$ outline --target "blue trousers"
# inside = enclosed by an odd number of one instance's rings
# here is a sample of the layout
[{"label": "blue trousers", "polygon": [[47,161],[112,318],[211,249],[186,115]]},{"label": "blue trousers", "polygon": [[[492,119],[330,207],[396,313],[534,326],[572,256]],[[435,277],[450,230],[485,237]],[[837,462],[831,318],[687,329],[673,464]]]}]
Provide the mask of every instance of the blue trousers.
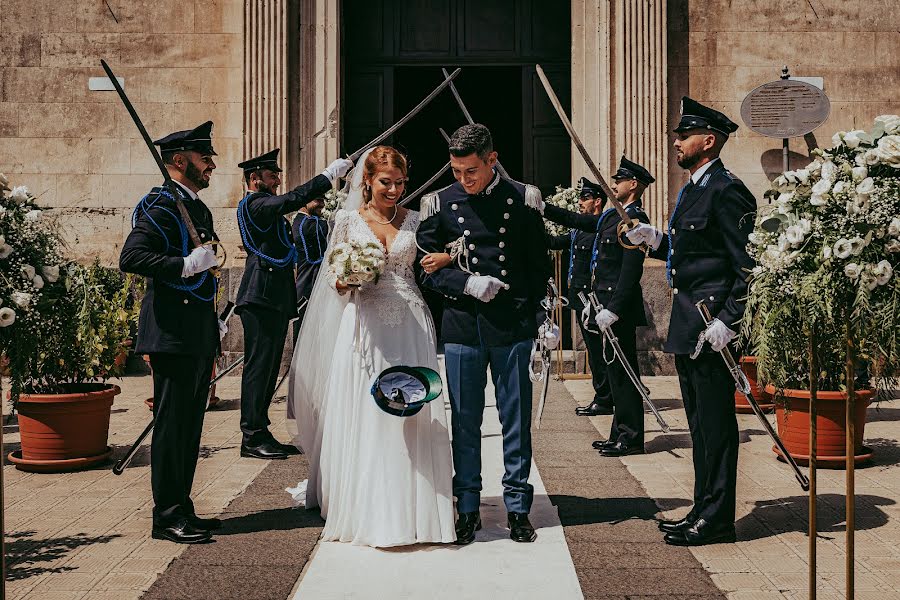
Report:
[{"label": "blue trousers", "polygon": [[533,497],[533,487],[528,482],[532,456],[531,439],[532,385],[528,375],[532,340],[525,340],[508,346],[498,347],[482,347],[457,344],[445,344],[445,360],[451,406],[452,446],[454,466],[453,491],[457,501],[457,511],[462,513],[479,511],[482,486],[481,469],[481,427],[485,405],[486,368],[490,366],[502,430],[505,473],[502,480],[504,491],[504,502],[508,512],[529,513]]}]

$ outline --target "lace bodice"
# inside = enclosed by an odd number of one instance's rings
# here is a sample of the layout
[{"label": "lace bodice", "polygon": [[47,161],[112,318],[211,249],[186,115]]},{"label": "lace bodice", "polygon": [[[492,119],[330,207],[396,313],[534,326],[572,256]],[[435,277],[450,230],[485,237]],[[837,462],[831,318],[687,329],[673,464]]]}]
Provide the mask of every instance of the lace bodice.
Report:
[{"label": "lace bodice", "polygon": [[[340,210],[336,213],[332,246],[338,243],[355,240],[361,243],[374,242],[382,246],[386,256],[385,264],[378,282],[374,285],[368,284],[359,290],[359,301],[363,307],[377,310],[378,317],[387,325],[396,326],[401,324],[404,306],[413,303],[425,309],[425,303],[417,286],[413,267],[417,252],[416,237],[419,221],[419,213],[409,210],[389,249],[385,248],[369,226],[357,211]],[[329,268],[328,275],[330,284],[334,287],[336,278]],[[324,262],[327,268],[331,252],[329,251]]]}]

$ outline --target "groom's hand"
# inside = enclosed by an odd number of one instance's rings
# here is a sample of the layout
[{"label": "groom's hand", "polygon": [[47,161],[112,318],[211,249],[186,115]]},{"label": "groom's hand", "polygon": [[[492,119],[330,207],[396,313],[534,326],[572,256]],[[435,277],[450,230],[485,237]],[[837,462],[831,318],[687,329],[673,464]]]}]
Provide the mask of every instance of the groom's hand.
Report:
[{"label": "groom's hand", "polygon": [[483,302],[489,302],[495,297],[501,288],[508,289],[509,285],[492,276],[476,275],[471,275],[466,282],[464,292],[469,295]]}]

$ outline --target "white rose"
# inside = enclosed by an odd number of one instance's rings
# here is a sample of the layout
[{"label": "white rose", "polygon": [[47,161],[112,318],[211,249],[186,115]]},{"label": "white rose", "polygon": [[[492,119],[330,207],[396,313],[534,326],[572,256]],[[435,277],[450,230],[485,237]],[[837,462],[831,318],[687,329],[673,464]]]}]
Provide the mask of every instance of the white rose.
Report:
[{"label": "white rose", "polygon": [[896,253],[900,252],[900,240],[896,239],[890,239],[885,245],[885,250],[890,253]]},{"label": "white rose", "polygon": [[16,316],[14,310],[8,307],[0,308],[0,327],[6,327],[13,324],[15,320]]},{"label": "white rose", "polygon": [[861,254],[864,249],[868,244],[868,241],[864,239],[857,236],[849,240],[851,247],[851,254],[856,255]]},{"label": "white rose", "polygon": [[787,240],[792,246],[796,246],[802,243],[805,237],[801,227],[795,225],[791,225],[785,232],[785,236]]},{"label": "white rose", "polygon": [[849,278],[854,281],[858,279],[862,272],[862,268],[857,264],[852,262],[845,265],[844,270],[844,274]]},{"label": "white rose", "polygon": [[26,202],[29,198],[29,194],[26,186],[15,186],[12,190],[9,196],[10,199],[20,204]]},{"label": "white rose", "polygon": [[814,206],[824,206],[827,202],[828,195],[818,194],[813,194],[810,198],[810,204]]},{"label": "white rose", "polygon": [[27,279],[32,280],[36,274],[36,269],[32,266],[24,263],[21,267],[21,272],[25,277]]},{"label": "white rose", "polygon": [[866,166],[867,162],[865,157],[865,153],[861,152],[859,152],[855,155],[854,160],[855,164],[859,166]]},{"label": "white rose", "polygon": [[893,135],[900,133],[900,116],[896,115],[882,115],[875,118],[874,121],[877,124],[881,124],[886,134]]},{"label": "white rose", "polygon": [[44,286],[44,282],[43,278],[39,275],[35,275],[35,276],[32,281],[33,286],[38,290],[42,289]]},{"label": "white rose", "polygon": [[794,196],[793,192],[788,192],[786,193],[781,193],[778,197],[776,201],[778,204],[785,205],[789,206]]},{"label": "white rose", "polygon": [[27,308],[31,302],[32,294],[18,291],[13,291],[10,296],[12,302],[21,308]]},{"label": "white rose", "polygon": [[893,236],[900,236],[900,217],[893,217],[888,226],[887,234]]},{"label": "white rose", "polygon": [[853,167],[851,172],[853,180],[857,182],[864,180],[868,175],[868,169],[864,166],[857,166]]},{"label": "white rose", "polygon": [[872,193],[875,189],[875,184],[874,179],[870,177],[866,177],[857,185],[856,190],[857,194],[862,195],[868,195]]},{"label": "white rose", "polygon": [[845,259],[849,257],[852,250],[852,246],[849,240],[843,238],[836,241],[833,248],[834,250],[834,254],[837,258],[841,259]]},{"label": "white rose", "polygon": [[870,204],[868,195],[858,194],[853,197],[853,199],[847,203],[847,212],[855,215],[868,212],[869,206]]},{"label": "white rose", "polygon": [[849,184],[842,180],[835,183],[833,190],[833,194],[839,194],[843,192],[848,188]]},{"label": "white rose", "polygon": [[47,281],[51,283],[55,283],[59,278],[60,271],[59,266],[44,266],[41,270],[44,277]]},{"label": "white rose", "polygon": [[858,147],[861,141],[860,134],[865,135],[867,132],[860,130],[854,130],[846,133],[843,140],[844,144],[848,146],[849,148],[854,149]]},{"label": "white rose", "polygon": [[816,182],[813,186],[811,190],[812,194],[819,195],[823,195],[829,192],[831,188],[831,181],[825,178],[823,178]]},{"label": "white rose", "polygon": [[882,163],[889,165],[895,168],[900,168],[900,135],[886,135],[878,140],[876,151],[880,158]]},{"label": "white rose", "polygon": [[12,253],[13,249],[10,245],[4,244],[0,248],[0,259],[4,259],[8,257]]},{"label": "white rose", "polygon": [[821,177],[829,181],[830,182],[834,181],[835,176],[837,172],[837,166],[830,160],[823,163],[821,170]]},{"label": "white rose", "polygon": [[800,183],[804,184],[808,183],[810,172],[806,169],[798,169],[795,173]]},{"label": "white rose", "polygon": [[25,222],[35,222],[39,220],[43,211],[35,209],[27,212],[24,216]]},{"label": "white rose", "polygon": [[869,166],[875,165],[882,161],[878,149],[874,148],[865,152],[864,157],[865,164]]},{"label": "white rose", "polygon": [[885,285],[890,279],[892,275],[892,268],[890,263],[886,260],[881,260],[872,270],[872,271],[876,278],[877,285]]},{"label": "white rose", "polygon": [[832,137],[832,147],[836,147],[841,145],[846,132],[842,131],[837,131]]}]

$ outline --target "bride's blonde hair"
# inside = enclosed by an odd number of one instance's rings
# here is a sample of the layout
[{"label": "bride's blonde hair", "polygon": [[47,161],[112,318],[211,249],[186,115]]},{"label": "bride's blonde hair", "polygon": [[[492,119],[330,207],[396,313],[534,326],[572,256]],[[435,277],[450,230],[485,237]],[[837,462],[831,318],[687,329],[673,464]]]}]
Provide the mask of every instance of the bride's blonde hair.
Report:
[{"label": "bride's blonde hair", "polygon": [[399,169],[405,178],[407,175],[407,162],[405,156],[393,147],[381,145],[374,148],[369,153],[364,163],[363,179],[364,185],[362,192],[363,201],[367,203],[371,201],[372,194],[371,189],[371,182],[379,168],[385,166]]}]

